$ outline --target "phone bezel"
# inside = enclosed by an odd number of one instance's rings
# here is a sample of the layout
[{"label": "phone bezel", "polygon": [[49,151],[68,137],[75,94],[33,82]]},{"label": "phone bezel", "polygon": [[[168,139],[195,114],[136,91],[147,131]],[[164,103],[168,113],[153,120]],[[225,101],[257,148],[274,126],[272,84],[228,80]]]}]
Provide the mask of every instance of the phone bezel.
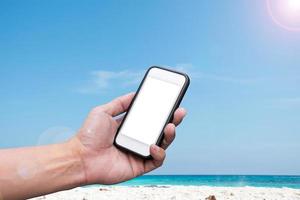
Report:
[{"label": "phone bezel", "polygon": [[[144,159],[148,159],[152,158],[150,154],[146,156],[141,154],[129,148],[122,146],[122,144],[118,144],[117,141],[116,141],[123,124],[127,116],[128,112],[133,104],[147,76],[151,69],[156,68],[161,69],[159,70],[164,70],[182,75],[185,79],[185,81],[182,88],[172,109],[163,127],[164,127],[173,120],[173,116],[175,111],[179,106],[185,94],[190,83],[190,79],[188,75],[184,73],[162,67],[157,66],[153,66],[148,69],[143,78],[137,90],[133,99],[128,108],[128,111],[125,113],[124,118],[119,126],[116,134],[114,140],[114,145],[123,150],[127,151],[144,158]],[[160,146],[163,139],[164,133],[164,128],[163,128],[155,144]],[[141,142],[137,141],[132,138],[130,138],[131,141],[136,143],[136,145],[140,145]]]}]

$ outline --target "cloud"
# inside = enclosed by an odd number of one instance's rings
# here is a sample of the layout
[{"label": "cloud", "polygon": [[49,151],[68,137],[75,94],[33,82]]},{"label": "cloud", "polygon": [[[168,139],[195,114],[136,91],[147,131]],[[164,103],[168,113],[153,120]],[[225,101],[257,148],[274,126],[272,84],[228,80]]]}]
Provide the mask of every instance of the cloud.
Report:
[{"label": "cloud", "polygon": [[[96,70],[90,72],[89,80],[82,86],[77,89],[76,91],[83,94],[95,94],[107,91],[107,90],[112,88],[117,85],[119,87],[126,87],[136,85],[141,81],[146,71],[147,70],[137,70],[139,71],[129,70],[114,71],[112,70]],[[164,65],[160,65],[163,67],[171,68],[175,70],[184,72],[188,74],[193,81],[200,81],[205,80],[222,82],[236,84],[251,84],[263,79],[255,78],[251,79],[231,77],[231,76],[210,73],[206,73],[201,71],[196,67],[192,64],[186,63],[182,63],[176,65],[172,67]]]},{"label": "cloud", "polygon": [[133,85],[138,84],[143,76],[144,72],[145,71],[131,71],[129,70],[117,71],[101,70],[98,70],[90,72],[90,77],[88,81],[81,87],[77,90],[79,93],[88,94],[98,93],[103,92],[117,84],[117,85],[125,87]]}]

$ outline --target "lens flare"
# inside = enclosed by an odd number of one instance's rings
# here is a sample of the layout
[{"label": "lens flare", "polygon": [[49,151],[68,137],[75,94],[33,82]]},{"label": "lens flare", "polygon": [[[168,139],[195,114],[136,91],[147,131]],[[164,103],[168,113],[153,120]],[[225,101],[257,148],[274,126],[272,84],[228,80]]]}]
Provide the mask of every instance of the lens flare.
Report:
[{"label": "lens flare", "polygon": [[274,22],[274,23],[287,30],[292,31],[300,31],[300,0],[266,0],[268,11],[271,18]]},{"label": "lens flare", "polygon": [[288,4],[289,8],[291,11],[298,12],[299,15],[300,9],[300,0],[288,0]]},{"label": "lens flare", "polygon": [[74,135],[75,131],[74,132],[71,128],[63,126],[54,126],[56,127],[51,127],[44,131],[39,137],[37,143],[38,146],[41,145],[53,144],[63,142],[71,138],[72,135]]}]

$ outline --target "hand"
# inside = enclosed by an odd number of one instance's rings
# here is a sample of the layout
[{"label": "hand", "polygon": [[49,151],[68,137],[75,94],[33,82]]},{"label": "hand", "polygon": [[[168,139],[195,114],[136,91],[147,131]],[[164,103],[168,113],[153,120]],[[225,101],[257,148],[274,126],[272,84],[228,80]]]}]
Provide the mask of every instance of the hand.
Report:
[{"label": "hand", "polygon": [[181,122],[187,112],[182,108],[177,109],[174,114],[173,122],[167,125],[164,130],[164,137],[161,148],[155,145],[151,145],[150,152],[153,159],[147,160],[141,158],[128,152],[124,152],[120,150],[113,145],[113,141],[118,127],[123,119],[115,119],[114,117],[126,111],[133,98],[134,92],[120,97],[104,105],[96,107],[91,111],[82,127],[76,136],[69,141],[75,145],[82,161],[85,179],[82,184],[91,184],[95,183],[108,184],[112,184],[125,181],[153,170],[161,166],[165,158],[165,150],[175,138],[175,127]]}]

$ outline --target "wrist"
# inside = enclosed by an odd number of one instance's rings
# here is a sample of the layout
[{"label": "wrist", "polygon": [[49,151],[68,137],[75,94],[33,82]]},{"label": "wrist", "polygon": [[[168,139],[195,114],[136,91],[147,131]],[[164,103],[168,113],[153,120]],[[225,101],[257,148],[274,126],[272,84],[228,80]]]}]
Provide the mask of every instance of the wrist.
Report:
[{"label": "wrist", "polygon": [[79,186],[86,185],[87,183],[86,173],[85,166],[83,158],[83,148],[82,144],[76,136],[75,136],[65,144],[67,149],[69,149],[71,152],[72,159],[74,163],[74,166],[76,166],[73,175],[74,173],[73,183],[75,186]]}]

